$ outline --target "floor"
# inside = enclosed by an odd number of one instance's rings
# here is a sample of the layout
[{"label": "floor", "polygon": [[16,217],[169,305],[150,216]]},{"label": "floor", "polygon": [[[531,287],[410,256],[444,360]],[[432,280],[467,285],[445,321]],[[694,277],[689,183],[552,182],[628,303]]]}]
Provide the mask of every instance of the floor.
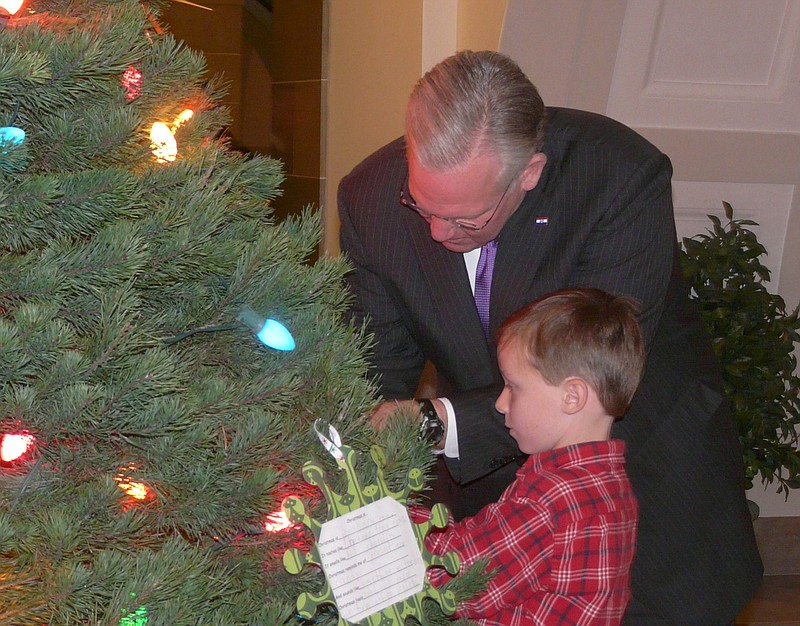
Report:
[{"label": "floor", "polygon": [[782,626],[791,625],[800,626],[800,575],[770,575],[764,577],[761,588],[750,603],[734,622],[738,626]]}]

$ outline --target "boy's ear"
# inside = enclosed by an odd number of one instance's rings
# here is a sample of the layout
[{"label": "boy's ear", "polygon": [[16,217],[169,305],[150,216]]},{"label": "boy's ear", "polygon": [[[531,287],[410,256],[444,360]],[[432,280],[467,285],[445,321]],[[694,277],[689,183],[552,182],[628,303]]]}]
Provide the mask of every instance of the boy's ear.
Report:
[{"label": "boy's ear", "polygon": [[585,380],[577,377],[572,377],[564,380],[562,383],[563,394],[562,399],[562,409],[565,414],[573,414],[577,413],[583,409],[588,401],[589,391],[589,387]]}]

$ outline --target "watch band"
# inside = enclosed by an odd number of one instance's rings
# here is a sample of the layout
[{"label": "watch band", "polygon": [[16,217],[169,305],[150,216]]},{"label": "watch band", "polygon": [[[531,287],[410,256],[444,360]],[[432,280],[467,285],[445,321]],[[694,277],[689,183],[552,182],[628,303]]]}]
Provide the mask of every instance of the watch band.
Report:
[{"label": "watch band", "polygon": [[426,440],[431,444],[435,446],[439,444],[443,438],[444,434],[444,425],[442,421],[439,417],[432,401],[428,399],[422,399],[418,401],[420,405],[420,415],[421,421],[419,435],[419,440]]}]

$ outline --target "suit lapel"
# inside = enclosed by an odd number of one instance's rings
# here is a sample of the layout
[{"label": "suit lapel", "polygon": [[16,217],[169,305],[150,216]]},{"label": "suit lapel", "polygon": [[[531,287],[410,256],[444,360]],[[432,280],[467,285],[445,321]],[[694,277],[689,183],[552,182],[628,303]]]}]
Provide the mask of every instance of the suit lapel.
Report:
[{"label": "suit lapel", "polygon": [[457,389],[475,388],[492,382],[495,366],[490,348],[487,344],[476,308],[462,254],[448,251],[440,244],[431,239],[424,221],[418,220],[424,230],[415,232],[412,238],[422,277],[428,287],[429,301],[426,308],[431,315],[429,319],[431,326],[426,329],[435,344],[428,346],[436,352],[428,354],[433,360],[448,364],[450,369],[441,371],[440,388],[452,386]]},{"label": "suit lapel", "polygon": [[416,234],[410,238],[414,243],[415,250],[424,279],[430,290],[431,303],[437,319],[452,332],[465,337],[473,337],[477,334],[482,337],[482,330],[475,306],[464,261],[463,255],[449,251],[440,244],[431,239],[424,221],[418,220],[422,224],[424,232]]},{"label": "suit lapel", "polygon": [[566,152],[571,145],[570,139],[575,130],[558,122],[559,110],[550,108],[547,113],[550,117],[547,138],[542,150],[547,156],[547,163],[537,186],[528,193],[520,206],[504,227],[498,238],[498,249],[493,280],[490,310],[490,330],[493,337],[504,320],[518,309],[538,297],[557,288],[555,272],[550,269],[542,270],[548,255],[559,251],[557,225],[564,206],[557,200],[562,196],[553,193],[555,182],[558,178]]},{"label": "suit lapel", "polygon": [[551,233],[549,223],[554,218],[553,210],[536,189],[527,194],[526,198],[505,226],[498,239],[498,248],[491,294],[490,317],[490,325],[493,338],[503,322],[507,317],[539,295],[533,292],[532,284],[545,285],[550,281],[538,275],[545,258]]}]

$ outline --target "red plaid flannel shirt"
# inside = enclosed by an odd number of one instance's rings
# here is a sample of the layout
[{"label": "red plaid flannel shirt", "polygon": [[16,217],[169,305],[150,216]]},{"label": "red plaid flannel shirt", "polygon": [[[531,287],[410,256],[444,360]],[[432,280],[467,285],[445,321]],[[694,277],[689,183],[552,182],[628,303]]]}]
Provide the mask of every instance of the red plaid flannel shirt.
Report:
[{"label": "red plaid flannel shirt", "polygon": [[[571,625],[615,625],[620,623],[630,597],[629,572],[634,553],[638,515],[637,502],[624,469],[624,441],[612,440],[578,444],[531,456],[498,502],[487,506],[475,516],[428,535],[425,546],[437,555],[453,549],[462,558],[462,569],[480,559],[488,558],[487,572],[495,570],[496,574],[477,597],[458,606],[457,615],[474,619],[484,626]],[[443,569],[429,570],[435,585],[444,582],[447,576]],[[418,508],[411,515],[418,519],[422,516]]]}]

